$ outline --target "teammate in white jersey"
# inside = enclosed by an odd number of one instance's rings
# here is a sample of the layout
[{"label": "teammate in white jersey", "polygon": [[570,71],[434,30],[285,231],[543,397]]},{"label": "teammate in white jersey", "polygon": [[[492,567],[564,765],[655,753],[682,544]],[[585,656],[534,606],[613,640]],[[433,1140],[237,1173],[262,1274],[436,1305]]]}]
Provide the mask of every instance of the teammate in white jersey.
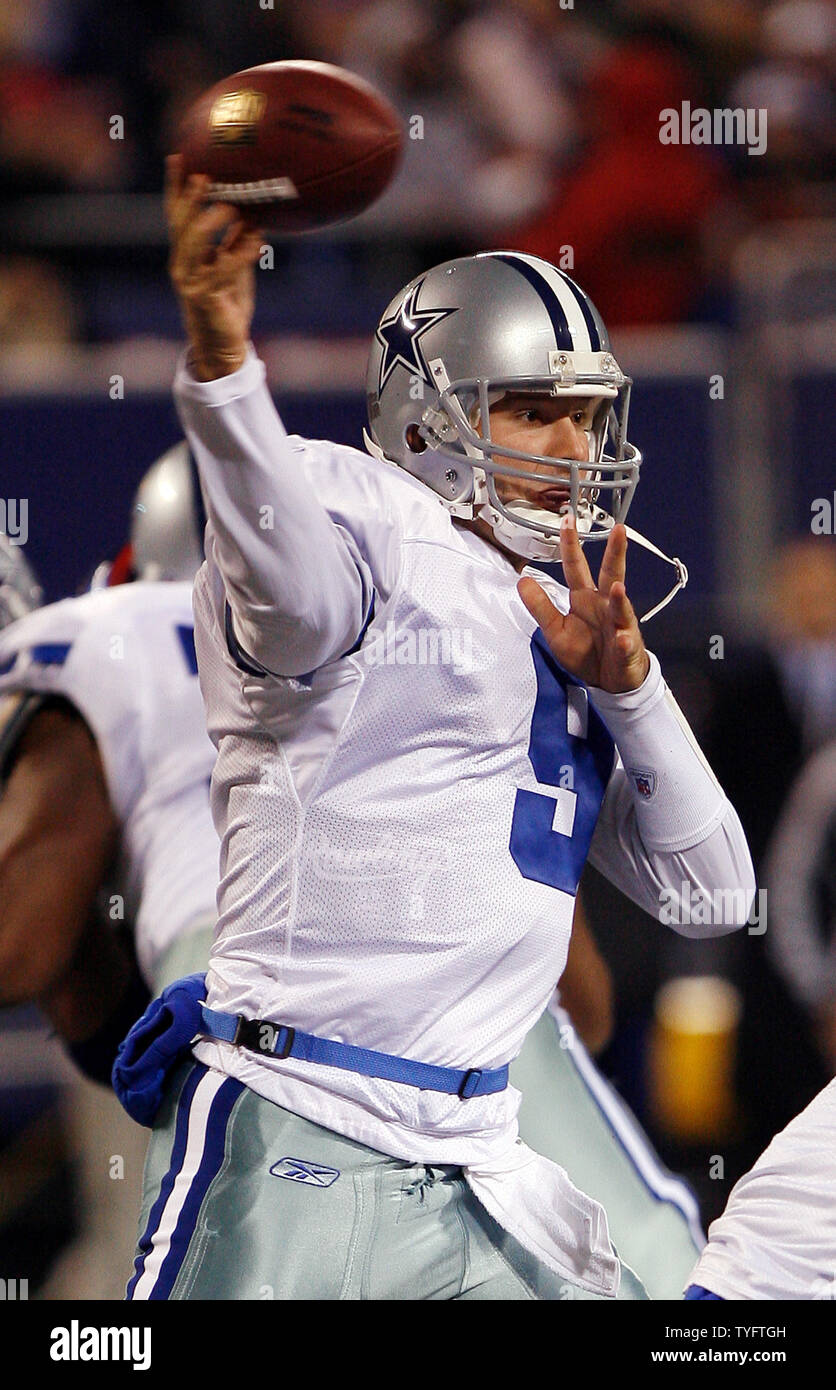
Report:
[{"label": "teammate in white jersey", "polygon": [[836,1141],[836,1079],[773,1139],[762,1155],[734,1187],[722,1216],[709,1227],[709,1242],[693,1270],[687,1299],[783,1300],[832,1300],[836,1298],[836,1165],[833,1158]]},{"label": "teammate in white jersey", "polygon": [[[202,707],[197,679],[190,578],[172,583],[138,582],[100,589],[38,609],[0,633],[0,691],[8,696],[8,708],[26,706],[26,735],[18,717],[13,780],[0,808],[5,823],[3,868],[8,892],[4,893],[2,1002],[40,996],[57,982],[88,928],[96,891],[106,881],[116,896],[110,919],[134,922],[139,963],[148,985],[159,984],[159,965],[172,943],[214,912],[215,860],[203,826],[212,827],[206,809],[206,789],[214,761],[212,744],[200,730]],[[37,841],[39,854],[51,828],[53,870],[36,873],[25,857]],[[159,480],[161,464],[171,487],[171,462],[166,455],[149,475],[140,498]],[[114,1003],[112,989],[94,1003],[87,1024]],[[180,575],[196,568],[200,556],[179,554]],[[38,954],[31,950],[32,936],[22,922],[40,921]],[[150,564],[140,555],[140,574],[149,572]],[[26,883],[26,893],[14,892],[16,880]],[[31,773],[31,798],[23,780]],[[11,774],[11,747],[5,773]]]},{"label": "teammate in white jersey", "polygon": [[[638,453],[624,439],[627,382],[611,355],[603,325],[584,294],[552,266],[507,252],[445,264],[409,285],[381,319],[369,374],[370,440],[375,455],[285,436],[249,340],[259,239],[226,207],[203,208],[205,180],[181,189],[174,159],[169,204],[174,246],[172,264],[191,342],[174,394],[200,473],[208,518],[206,560],[195,585],[196,646],[210,733],[218,750],[211,799],[221,842],[219,916],[197,1046],[168,1091],[151,1147],[142,1232],[132,1297],[256,1297],[263,1286],[279,1297],[509,1297],[614,1296],[622,1276],[601,1209],[571,1185],[563,1171],[517,1142],[518,1093],[507,1085],[507,1066],[547,1003],[565,962],[577,882],[587,856],[638,903],[658,913],[661,890],[692,884],[734,887],[747,911],[755,883],[743,833],[647,652],[624,588],[626,533],[620,524],[638,477]],[[561,558],[569,589],[530,577],[516,589],[525,558]],[[608,538],[596,589],[577,537]]]},{"label": "teammate in white jersey", "polygon": [[[215,917],[217,842],[208,807],[208,784],[215,755],[205,729],[194,654],[191,578],[202,557],[196,527],[184,527],[181,497],[192,498],[187,448],[181,446],[155,463],[140,488],[132,535],[137,572],[175,582],[127,584],[68,599],[22,617],[24,592],[0,585],[0,614],[18,618],[0,637],[0,1003],[38,1002],[87,1075],[107,1084],[118,1043],[153,991],[184,971],[205,968]],[[134,1242],[145,1137],[101,1086],[80,1080],[67,1088],[65,1111],[77,1161],[82,1227],[79,1240],[63,1255],[42,1292],[45,1297],[119,1298]],[[141,975],[119,927],[131,927]],[[112,1156],[122,1158],[120,1181],[113,1181]]]},{"label": "teammate in white jersey", "polygon": [[[54,853],[61,842],[70,853],[49,872],[35,874],[24,856],[39,814],[33,799],[12,840],[11,820],[22,803],[0,802],[9,825],[3,868],[26,883],[26,893],[16,893],[10,876],[3,916],[4,965],[0,986],[3,1004],[41,995],[57,981],[77,948],[101,882],[112,886],[111,920],[135,922],[140,969],[149,985],[159,984],[159,964],[172,944],[198,920],[214,913],[215,842],[206,804],[206,789],[215,757],[210,741],[194,737],[201,709],[194,652],[191,583],[134,583],[70,598],[37,611],[0,634],[0,692],[27,692],[33,698],[31,720],[15,751],[22,790],[24,761],[37,753],[40,767],[52,769],[64,796],[52,804]],[[102,803],[110,810],[97,823],[84,807],[99,755]],[[32,952],[32,938],[10,920],[12,912],[41,922],[41,950]],[[58,771],[65,743],[75,745],[78,727],[78,752]],[[42,780],[41,817],[47,812],[48,773]],[[68,800],[82,764],[85,778]],[[61,952],[51,951],[51,937],[61,938]],[[95,1006],[105,1008],[114,1001],[108,994]],[[93,839],[100,849],[94,861],[91,851]],[[73,918],[74,931],[66,930],[65,918]]]}]

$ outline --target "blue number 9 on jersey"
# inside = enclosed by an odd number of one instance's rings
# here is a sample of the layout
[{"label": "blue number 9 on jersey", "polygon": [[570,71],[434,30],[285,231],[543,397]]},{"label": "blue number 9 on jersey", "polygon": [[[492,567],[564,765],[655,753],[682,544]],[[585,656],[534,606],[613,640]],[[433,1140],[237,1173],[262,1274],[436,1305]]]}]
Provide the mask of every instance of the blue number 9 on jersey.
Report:
[{"label": "blue number 9 on jersey", "polygon": [[589,702],[585,686],[563,670],[550,651],[539,628],[530,642],[537,683],[528,756],[541,791],[517,790],[509,846],[512,857],[524,878],[547,884],[575,896],[614,761],[614,742],[605,724]]}]

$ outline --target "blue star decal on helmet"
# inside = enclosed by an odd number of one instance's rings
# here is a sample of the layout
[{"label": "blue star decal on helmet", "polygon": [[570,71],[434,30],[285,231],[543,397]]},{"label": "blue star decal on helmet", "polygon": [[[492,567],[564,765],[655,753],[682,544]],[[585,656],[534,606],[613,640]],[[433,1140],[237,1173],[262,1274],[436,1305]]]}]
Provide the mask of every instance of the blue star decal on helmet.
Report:
[{"label": "blue star decal on helmet", "polygon": [[378,388],[379,396],[396,366],[400,364],[410,373],[431,384],[430,372],[420,344],[420,338],[435,324],[456,312],[457,308],[420,309],[417,305],[418,297],[424,283],[423,279],[411,289],[395,316],[381,322],[376,331],[376,337],[384,349],[381,360]]}]

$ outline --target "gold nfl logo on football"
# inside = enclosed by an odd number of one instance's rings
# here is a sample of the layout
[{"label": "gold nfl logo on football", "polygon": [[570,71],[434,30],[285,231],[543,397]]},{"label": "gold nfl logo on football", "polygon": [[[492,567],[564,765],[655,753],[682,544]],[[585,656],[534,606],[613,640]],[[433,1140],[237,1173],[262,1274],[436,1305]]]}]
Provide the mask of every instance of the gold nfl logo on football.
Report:
[{"label": "gold nfl logo on football", "polygon": [[229,144],[248,144],[254,142],[258,123],[264,111],[267,99],[263,93],[250,89],[223,94],[213,104],[209,119],[210,136],[213,142]]}]

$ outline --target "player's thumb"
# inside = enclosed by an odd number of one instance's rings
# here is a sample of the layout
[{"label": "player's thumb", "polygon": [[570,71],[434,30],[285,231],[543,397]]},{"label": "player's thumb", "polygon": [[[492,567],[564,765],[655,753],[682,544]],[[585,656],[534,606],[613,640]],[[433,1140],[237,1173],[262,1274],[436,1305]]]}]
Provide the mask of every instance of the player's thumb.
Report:
[{"label": "player's thumb", "polygon": [[529,576],[523,578],[518,582],[517,589],[524,606],[541,628],[547,624],[557,611],[539,583]]}]

